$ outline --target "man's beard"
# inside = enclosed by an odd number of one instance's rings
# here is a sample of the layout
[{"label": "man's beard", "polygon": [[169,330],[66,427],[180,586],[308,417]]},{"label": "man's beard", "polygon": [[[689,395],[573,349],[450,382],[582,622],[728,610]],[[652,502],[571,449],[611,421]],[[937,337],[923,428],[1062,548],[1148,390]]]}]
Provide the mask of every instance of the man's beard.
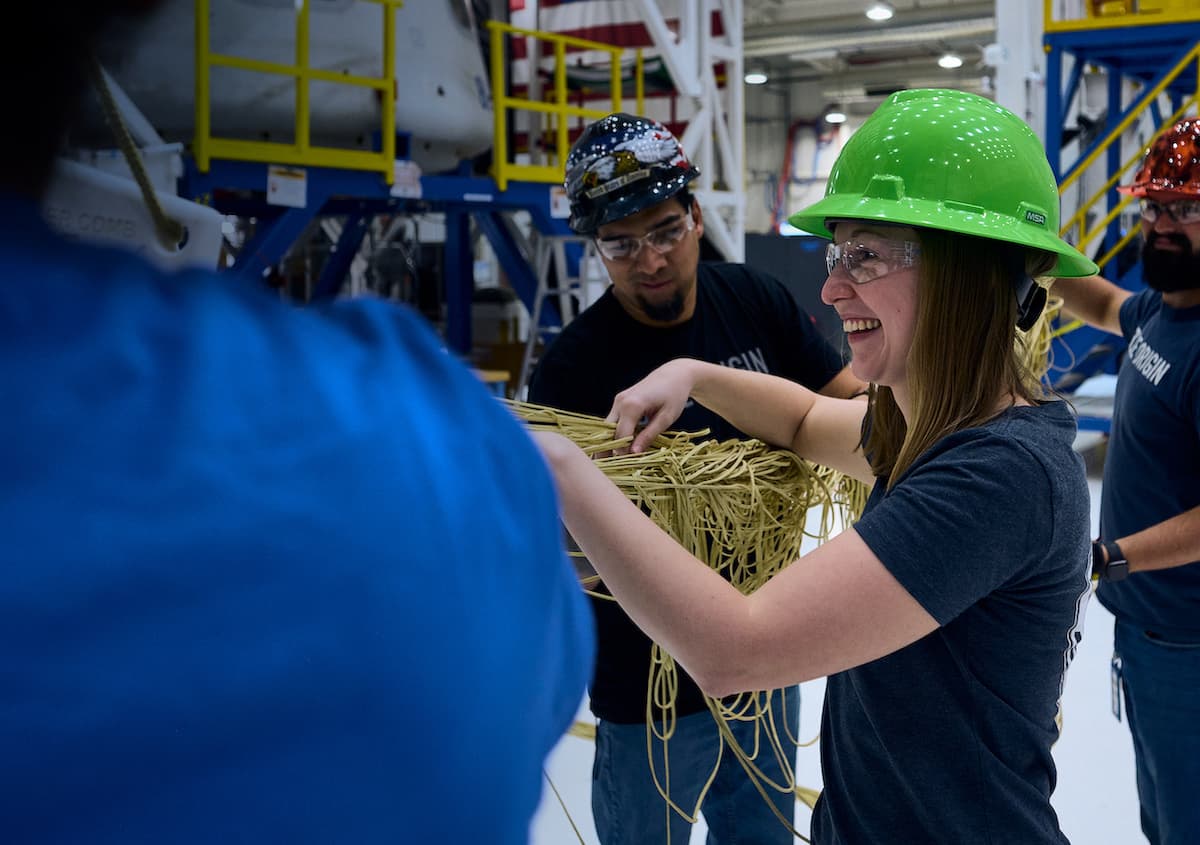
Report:
[{"label": "man's beard", "polygon": [[638,296],[638,302],[645,316],[654,322],[669,323],[676,321],[683,313],[685,306],[685,299],[682,291],[676,290],[668,300],[660,303],[651,302],[642,296]]},{"label": "man's beard", "polygon": [[[1165,293],[1189,290],[1200,288],[1200,255],[1193,251],[1190,241],[1180,233],[1168,233],[1161,235],[1154,235],[1145,241],[1142,251],[1143,271],[1143,278],[1148,286],[1158,291]],[[1157,240],[1165,240],[1179,247],[1180,251],[1176,252],[1158,248],[1153,245]]]}]

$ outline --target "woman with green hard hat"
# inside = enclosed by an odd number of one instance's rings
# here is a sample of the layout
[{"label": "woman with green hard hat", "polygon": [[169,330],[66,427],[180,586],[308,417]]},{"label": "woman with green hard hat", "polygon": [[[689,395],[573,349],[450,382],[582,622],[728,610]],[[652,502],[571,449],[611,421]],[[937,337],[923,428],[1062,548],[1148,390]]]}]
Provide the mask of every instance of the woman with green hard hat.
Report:
[{"label": "woman with green hard hat", "polygon": [[712,695],[778,687],[828,675],[820,744],[825,789],[813,812],[812,841],[819,843],[944,842],[1065,843],[1049,799],[1057,778],[1051,754],[1063,677],[1079,638],[1089,587],[1089,504],[1083,463],[1072,449],[1076,421],[1067,405],[1048,396],[1025,362],[1024,336],[1046,301],[1039,277],[1091,275],[1096,266],[1058,237],[1058,192],[1041,144],[1019,117],[984,98],[954,91],[916,90],[893,94],[850,138],[833,168],[824,199],[789,218],[801,230],[832,238],[822,299],[841,316],[857,376],[873,385],[869,404],[826,398],[774,377],[683,359],[670,362],[616,397],[610,418],[638,451],[670,425],[689,398],[712,408],[744,432],[874,485],[859,521],[746,596],[712,573],[642,515],[575,445],[554,434],[538,439],[558,479],[564,523],[629,615]]}]

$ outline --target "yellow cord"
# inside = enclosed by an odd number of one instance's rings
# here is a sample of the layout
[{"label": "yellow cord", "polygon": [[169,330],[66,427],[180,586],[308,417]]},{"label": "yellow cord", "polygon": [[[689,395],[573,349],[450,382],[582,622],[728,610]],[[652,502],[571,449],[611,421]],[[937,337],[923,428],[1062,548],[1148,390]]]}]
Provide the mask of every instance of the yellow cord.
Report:
[{"label": "yellow cord", "polygon": [[139,151],[131,136],[109,87],[98,59],[92,54],[88,63],[92,83],[101,104],[105,117],[140,190],[155,227],[155,231],[161,245],[169,252],[177,251],[187,231],[182,223],[169,216],[163,208],[151,183]]},{"label": "yellow cord", "polygon": [[[614,484],[687,550],[719,572],[744,594],[751,593],[799,557],[806,537],[821,542],[862,513],[869,491],[866,485],[756,440],[700,440],[709,432],[668,432],[657,436],[645,452],[613,456],[612,451],[628,444],[632,438],[615,439],[615,426],[596,417],[559,411],[545,406],[502,400],[529,428],[558,431],[580,446]],[[693,808],[680,808],[670,797],[669,741],[674,732],[678,674],[673,658],[655,643],[652,648],[647,707],[647,755],[656,784],[670,809],[693,823],[726,749],[733,753],[766,802],[795,835],[808,842],[776,809],[766,790],[793,794],[811,807],[818,792],[795,785],[794,749],[816,743],[816,737],[804,744],[774,723],[770,700],[783,691],[744,693],[727,702],[706,697],[722,739],[716,762]],[[736,721],[755,724],[753,747],[741,748],[729,726]],[[655,742],[662,744],[665,784],[659,781],[652,762]],[[783,783],[767,777],[760,763],[772,757],[783,774]],[[582,579],[585,589],[596,586],[597,577]],[[813,530],[806,526],[811,510],[817,514]],[[611,596],[588,590],[591,595],[611,600]]]}]

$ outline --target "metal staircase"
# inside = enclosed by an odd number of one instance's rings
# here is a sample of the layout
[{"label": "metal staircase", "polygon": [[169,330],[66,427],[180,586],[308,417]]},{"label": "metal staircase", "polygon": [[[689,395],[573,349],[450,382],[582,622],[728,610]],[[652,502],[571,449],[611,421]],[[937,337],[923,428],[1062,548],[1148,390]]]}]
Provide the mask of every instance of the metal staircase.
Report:
[{"label": "metal staircase", "polygon": [[[1063,198],[1064,217],[1061,234],[1095,260],[1105,276],[1131,290],[1142,289],[1140,260],[1126,260],[1138,237],[1137,213],[1131,197],[1119,194],[1115,187],[1129,182],[1153,140],[1182,117],[1196,113],[1200,95],[1200,5],[1186,0],[1136,0],[1074,4],[1045,0],[1044,43],[1046,50],[1046,149]],[[1056,328],[1053,368],[1055,388],[1070,394],[1093,375],[1115,373],[1126,344],[1123,339],[1074,321],[1061,321]],[[1096,121],[1088,120],[1083,103],[1086,76],[1102,74],[1105,100]],[[1091,415],[1081,408],[1080,428],[1107,431],[1109,420],[1104,414]],[[1065,10],[1067,6],[1083,7],[1074,13]]]}]

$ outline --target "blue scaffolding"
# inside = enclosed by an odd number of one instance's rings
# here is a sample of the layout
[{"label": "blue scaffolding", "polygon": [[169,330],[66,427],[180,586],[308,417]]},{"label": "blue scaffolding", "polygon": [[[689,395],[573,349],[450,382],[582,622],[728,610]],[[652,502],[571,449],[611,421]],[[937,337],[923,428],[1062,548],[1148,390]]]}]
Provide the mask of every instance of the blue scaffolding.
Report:
[{"label": "blue scaffolding", "polygon": [[[268,164],[212,159],[208,172],[200,172],[194,160],[188,157],[180,184],[181,196],[202,199],[222,213],[255,218],[257,227],[229,270],[261,284],[315,219],[332,215],[344,220],[339,239],[314,285],[313,299],[327,299],[338,295],[373,216],[438,212],[445,215],[446,235],[443,266],[446,302],[446,346],[462,356],[471,352],[471,306],[474,278],[469,228],[472,219],[489,242],[512,287],[531,312],[539,281],[501,216],[519,210],[529,213],[533,226],[544,235],[569,235],[566,221],[551,211],[551,185],[511,181],[502,192],[492,178],[469,175],[421,175],[419,197],[396,196],[379,173],[306,166],[306,194],[304,207],[289,207],[267,202]],[[538,322],[545,327],[562,324],[554,301],[546,300]]]},{"label": "blue scaffolding", "polygon": [[[1155,126],[1161,126],[1194,99],[1198,88],[1197,75],[1178,72],[1195,59],[1200,39],[1200,9],[1173,15],[1123,14],[1112,18],[1099,17],[1047,27],[1043,42],[1047,53],[1045,143],[1051,167],[1060,184],[1072,180],[1099,154],[1109,174],[1117,174],[1123,165],[1121,143],[1110,143],[1135,119],[1148,112]],[[1087,326],[1078,326],[1058,336],[1055,343],[1056,389],[1069,393],[1095,374],[1115,374],[1126,345],[1123,339]],[[1063,161],[1073,104],[1079,96],[1085,70],[1091,66],[1106,72],[1107,103],[1102,127],[1088,127],[1096,131],[1094,140],[1080,148],[1075,160]],[[1109,256],[1129,234],[1121,228],[1120,215],[1112,215],[1094,257]],[[1120,273],[1102,268],[1102,272],[1125,288],[1136,291],[1143,288],[1140,259]],[[1081,413],[1080,428],[1108,431],[1109,418]],[[1126,105],[1123,95],[1131,80],[1145,95]],[[1112,186],[1105,197],[1109,208],[1116,208],[1120,197]],[[1164,114],[1159,103],[1165,95],[1172,113]]]}]

